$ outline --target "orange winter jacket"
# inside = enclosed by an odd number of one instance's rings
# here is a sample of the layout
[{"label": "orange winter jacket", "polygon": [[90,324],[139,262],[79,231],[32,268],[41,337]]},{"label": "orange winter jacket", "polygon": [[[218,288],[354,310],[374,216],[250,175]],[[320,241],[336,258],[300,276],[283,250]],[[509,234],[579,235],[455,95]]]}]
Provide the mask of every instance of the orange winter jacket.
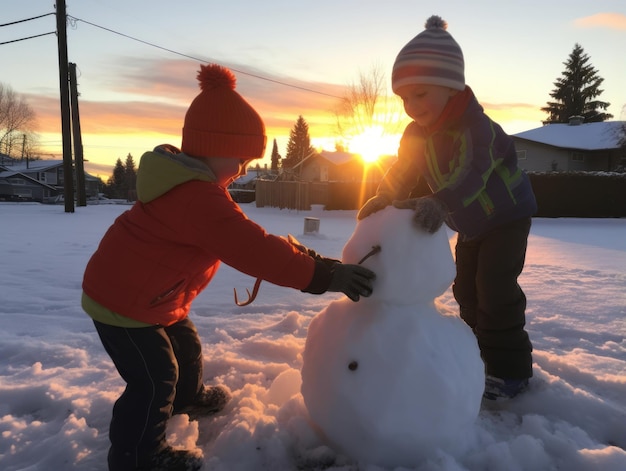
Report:
[{"label": "orange winter jacket", "polygon": [[246,216],[231,198],[227,190],[215,183],[215,176],[200,160],[158,149],[142,156],[137,175],[138,200],[131,209],[120,215],[106,233],[87,265],[83,281],[83,293],[103,307],[124,317],[149,324],[169,325],[186,318],[192,301],[209,283],[217,271],[221,261],[244,273],[280,285],[318,293],[326,290],[331,275],[324,272],[324,266],[297,249],[283,238],[269,234]]}]

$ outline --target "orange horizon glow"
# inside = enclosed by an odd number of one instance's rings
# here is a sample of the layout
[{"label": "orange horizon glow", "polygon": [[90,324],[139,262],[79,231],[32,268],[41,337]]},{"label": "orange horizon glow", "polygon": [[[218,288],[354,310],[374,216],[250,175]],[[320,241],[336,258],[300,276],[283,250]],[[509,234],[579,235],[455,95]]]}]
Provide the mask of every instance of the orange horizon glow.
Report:
[{"label": "orange horizon glow", "polygon": [[395,135],[387,134],[383,126],[377,125],[373,125],[367,127],[360,133],[351,138],[347,145],[350,152],[360,155],[363,160],[366,164],[371,164],[378,161],[383,155],[392,155],[396,153],[400,135]]},{"label": "orange horizon glow", "polygon": [[[105,180],[111,175],[118,158],[124,160],[129,153],[133,156],[137,164],[145,151],[151,150],[157,145],[167,143],[179,147],[184,109],[181,105],[149,103],[101,103],[84,101],[81,110],[81,127],[86,171],[95,176],[100,176]],[[310,107],[302,115],[308,123],[312,146],[319,150],[333,151],[340,141],[346,151],[360,155],[366,163],[376,163],[381,156],[395,155],[404,126],[407,122],[403,116],[396,116],[390,126],[372,124],[348,139],[334,135],[333,116],[329,111]],[[38,153],[42,158],[62,159],[62,141],[60,129],[60,113],[54,100],[46,99],[37,103],[39,144]],[[508,133],[513,133],[541,126],[542,112],[532,105],[516,103],[507,105],[485,104],[486,113],[502,125]],[[273,140],[277,141],[279,154],[284,155],[291,130],[297,118],[289,119],[293,112],[275,108],[259,111],[266,119],[267,146],[264,156],[256,161],[262,166],[270,166]]]}]

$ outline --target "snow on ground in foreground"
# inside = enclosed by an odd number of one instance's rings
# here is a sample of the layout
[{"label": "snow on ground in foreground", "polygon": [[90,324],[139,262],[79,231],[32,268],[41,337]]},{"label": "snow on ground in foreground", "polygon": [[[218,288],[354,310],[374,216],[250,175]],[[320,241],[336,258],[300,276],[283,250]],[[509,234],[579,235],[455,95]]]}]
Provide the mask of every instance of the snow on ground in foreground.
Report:
[{"label": "snow on ground in foreground", "polygon": [[[534,219],[525,269],[520,281],[528,297],[527,327],[534,344],[535,375],[529,392],[499,409],[482,411],[472,436],[473,446],[459,457],[442,449],[432,461],[416,463],[414,470],[626,470],[626,219]],[[112,405],[124,386],[98,341],[90,320],[79,308],[83,268],[107,227],[127,207],[119,205],[88,206],[68,215],[61,206],[0,203],[0,264],[0,470],[106,470],[107,432]],[[339,294],[313,296],[263,283],[256,302],[241,308],[233,303],[233,287],[242,295],[255,281],[223,265],[213,283],[196,299],[191,316],[203,340],[206,381],[224,384],[233,392],[233,400],[221,415],[191,423],[185,415],[173,418],[168,429],[170,443],[203,449],[206,470],[283,470],[312,469],[380,471],[366,464],[356,465],[324,445],[309,426],[298,386],[301,354],[310,320]],[[242,205],[247,214],[271,232],[282,235],[289,233],[324,255],[338,257],[355,227],[355,211],[299,212]],[[320,234],[302,234],[304,216],[320,216]],[[442,310],[456,310],[450,289],[438,301]]]}]

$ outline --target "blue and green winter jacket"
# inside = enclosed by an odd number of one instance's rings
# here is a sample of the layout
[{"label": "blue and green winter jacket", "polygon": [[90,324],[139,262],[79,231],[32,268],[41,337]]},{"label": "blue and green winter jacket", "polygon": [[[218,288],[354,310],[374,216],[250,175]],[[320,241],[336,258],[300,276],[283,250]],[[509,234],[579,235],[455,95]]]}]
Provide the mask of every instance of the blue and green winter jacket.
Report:
[{"label": "blue and green winter jacket", "polygon": [[468,239],[476,238],[497,226],[533,215],[538,209],[528,176],[518,167],[516,152],[512,138],[505,133],[502,128],[485,114],[470,88],[466,87],[464,91],[452,97],[443,112],[442,116],[434,126],[425,128],[412,121],[406,128],[400,143],[397,162],[388,170],[376,193],[392,200],[400,200],[408,198],[420,179],[424,178],[433,196],[445,203],[449,211],[446,222],[449,227]]}]

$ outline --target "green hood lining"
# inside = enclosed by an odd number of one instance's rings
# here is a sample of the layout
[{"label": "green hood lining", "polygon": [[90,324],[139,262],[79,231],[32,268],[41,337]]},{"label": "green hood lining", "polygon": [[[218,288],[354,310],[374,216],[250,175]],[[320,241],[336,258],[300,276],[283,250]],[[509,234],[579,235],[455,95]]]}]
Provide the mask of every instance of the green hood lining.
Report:
[{"label": "green hood lining", "polygon": [[216,177],[210,168],[199,159],[187,155],[183,153],[175,153],[157,148],[155,151],[147,152],[142,156],[137,174],[137,193],[139,201],[147,203],[163,195],[180,184],[193,180],[216,182]]}]

